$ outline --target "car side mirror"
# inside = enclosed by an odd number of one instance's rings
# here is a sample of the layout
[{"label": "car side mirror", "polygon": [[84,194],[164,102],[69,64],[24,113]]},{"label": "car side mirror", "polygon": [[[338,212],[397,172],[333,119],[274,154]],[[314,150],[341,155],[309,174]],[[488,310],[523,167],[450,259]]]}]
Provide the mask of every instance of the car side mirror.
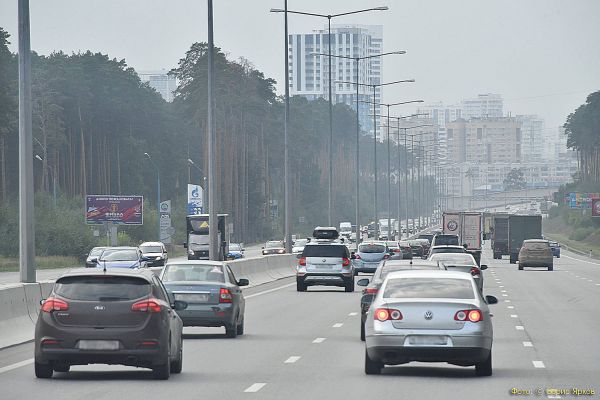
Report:
[{"label": "car side mirror", "polygon": [[184,310],[188,307],[188,303],[184,301],[179,300],[175,300],[173,303],[172,308],[176,310],[177,311]]},{"label": "car side mirror", "polygon": [[369,280],[368,278],[364,278],[359,280],[355,283],[359,286],[363,286],[363,287],[368,285],[369,284]]},{"label": "car side mirror", "polygon": [[47,299],[41,299],[39,303],[41,307],[42,305],[43,307],[43,305],[46,300]]},{"label": "car side mirror", "polygon": [[98,259],[96,256],[94,259],[93,257],[90,261],[93,263],[98,263]]},{"label": "car side mirror", "polygon": [[498,299],[494,296],[490,295],[486,295],[485,298],[487,303],[490,304],[496,304],[498,303]]},{"label": "car side mirror", "polygon": [[238,280],[238,286],[242,287],[244,286],[248,286],[249,284],[249,280],[244,278],[242,278]]},{"label": "car side mirror", "polygon": [[487,265],[483,264],[481,264],[479,268],[481,269],[479,270],[483,270],[482,271],[487,269],[488,267]]},{"label": "car side mirror", "polygon": [[266,248],[263,246],[260,248],[264,250]]}]

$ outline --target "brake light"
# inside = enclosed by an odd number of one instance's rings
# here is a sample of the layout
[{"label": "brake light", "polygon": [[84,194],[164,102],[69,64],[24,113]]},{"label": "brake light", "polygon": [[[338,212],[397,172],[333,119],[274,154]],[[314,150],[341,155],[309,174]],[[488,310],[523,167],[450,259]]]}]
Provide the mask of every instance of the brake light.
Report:
[{"label": "brake light", "polygon": [[381,322],[392,320],[398,321],[403,319],[403,317],[400,311],[395,309],[381,308],[375,309],[374,318],[377,320]]},{"label": "brake light", "polygon": [[376,294],[378,293],[378,289],[376,288],[366,288],[363,290],[363,294],[377,295]]},{"label": "brake light", "polygon": [[362,257],[358,254],[355,254],[355,259],[356,259],[360,260],[361,258]]},{"label": "brake light", "polygon": [[232,296],[230,291],[226,288],[221,288],[220,291],[219,299],[219,303],[232,303]]},{"label": "brake light", "polygon": [[159,303],[157,299],[150,298],[145,300],[140,301],[133,304],[131,308],[133,312],[142,312],[159,313],[162,311],[162,307],[160,303]]},{"label": "brake light", "polygon": [[384,259],[386,260],[389,259],[389,254],[385,254],[383,258]]},{"label": "brake light", "polygon": [[400,253],[402,251],[398,248],[396,248],[392,250],[394,251],[392,252],[396,253]]},{"label": "brake light", "polygon": [[41,345],[44,346],[55,346],[59,344],[59,341],[55,339],[44,339],[41,341]]},{"label": "brake light", "polygon": [[350,260],[347,258],[343,258],[342,266],[345,267],[349,266],[350,264]]},{"label": "brake light", "polygon": [[306,259],[305,257],[301,257],[299,260],[299,265],[302,266],[306,266]]},{"label": "brake light", "polygon": [[470,271],[471,275],[475,276],[476,275],[480,275],[481,273],[480,269],[478,267],[474,266],[473,266]]},{"label": "brake light", "polygon": [[54,298],[55,297],[51,297],[44,301],[44,302],[41,308],[43,312],[47,312],[49,313],[53,311],[64,311],[68,310],[69,306],[68,303],[62,300]]},{"label": "brake light", "polygon": [[455,313],[454,319],[457,321],[467,322],[468,321],[475,323],[475,322],[479,322],[483,320],[483,317],[481,311],[476,309],[472,309],[474,310],[462,310]]}]

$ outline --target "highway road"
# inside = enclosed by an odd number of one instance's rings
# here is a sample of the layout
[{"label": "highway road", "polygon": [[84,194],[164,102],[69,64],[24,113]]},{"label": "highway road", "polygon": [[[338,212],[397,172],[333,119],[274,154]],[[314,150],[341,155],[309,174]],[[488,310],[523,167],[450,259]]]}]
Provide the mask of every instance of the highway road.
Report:
[{"label": "highway road", "polygon": [[[247,305],[246,324],[247,334],[236,339],[225,339],[223,329],[201,328],[185,328],[183,374],[172,376],[168,382],[153,381],[149,370],[101,365],[73,367],[71,373],[57,373],[52,381],[36,379],[33,373],[33,345],[29,343],[0,351],[0,384],[3,399],[23,398],[112,400],[126,393],[128,400],[168,398],[189,399],[213,398],[308,399],[364,399],[368,398],[449,399],[567,398],[572,396],[536,396],[537,390],[556,389],[592,389],[597,395],[600,388],[600,320],[596,306],[600,301],[600,264],[565,251],[561,259],[555,259],[555,271],[533,270],[520,271],[506,260],[493,260],[488,248],[483,257],[490,267],[485,273],[485,292],[499,297],[499,304],[491,306],[494,322],[493,377],[475,377],[474,369],[440,364],[415,363],[385,369],[382,376],[366,376],[363,371],[364,343],[359,340],[359,291],[345,294],[342,289],[311,288],[305,293],[296,292],[293,279],[286,279],[246,290]],[[531,395],[515,396],[509,393],[513,389],[532,390]]]},{"label": "highway road", "polygon": [[[43,269],[36,271],[38,281],[49,280],[54,280],[71,268],[65,268]],[[19,272],[0,272],[0,285],[3,284],[18,283],[20,279]],[[246,247],[245,256],[248,258],[261,256],[261,250],[262,244],[248,246]],[[185,257],[172,258],[171,261],[182,260],[188,259]],[[79,266],[73,266],[76,267],[83,267],[83,265]]]}]

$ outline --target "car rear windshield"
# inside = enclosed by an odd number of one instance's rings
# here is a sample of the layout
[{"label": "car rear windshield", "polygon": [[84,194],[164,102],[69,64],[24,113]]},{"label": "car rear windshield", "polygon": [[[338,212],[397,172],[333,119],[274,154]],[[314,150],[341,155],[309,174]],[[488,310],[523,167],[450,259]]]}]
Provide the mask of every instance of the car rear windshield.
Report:
[{"label": "car rear windshield", "polygon": [[546,242],[524,242],[523,247],[524,248],[530,250],[544,250],[548,248],[549,248],[549,244]]},{"label": "car rear windshield", "polygon": [[437,270],[440,268],[431,264],[431,266],[427,265],[413,265],[408,264],[404,265],[386,266],[382,268],[380,276],[382,280],[391,272],[399,271],[414,270]]},{"label": "car rear windshield", "polygon": [[98,256],[106,249],[102,248],[95,248],[91,250],[89,254],[90,257]]},{"label": "car rear windshield", "polygon": [[162,282],[187,281],[202,281],[225,282],[223,267],[220,265],[177,265],[169,264],[166,268],[162,278]]},{"label": "car rear windshield", "polygon": [[385,252],[385,246],[377,244],[361,244],[359,247],[359,252],[364,253],[381,253]]},{"label": "car rear windshield", "polygon": [[435,245],[459,245],[458,241],[458,237],[453,235],[437,235],[434,240],[435,240]]},{"label": "car rear windshield", "polygon": [[282,248],[284,247],[282,242],[274,241],[270,241],[272,242],[268,242],[265,244],[265,248]]},{"label": "car rear windshield", "polygon": [[302,257],[321,257],[344,258],[348,258],[348,251],[345,246],[337,245],[306,245],[303,250]]},{"label": "car rear windshield", "polygon": [[438,261],[443,262],[448,265],[475,265],[476,263],[472,255],[465,253],[437,253],[430,257],[432,261]]},{"label": "car rear windshield", "polygon": [[473,288],[471,282],[466,279],[438,278],[397,278],[395,279],[390,279],[387,284],[383,296],[385,298],[441,298],[464,299],[471,299],[475,298]]},{"label": "car rear windshield", "polygon": [[101,258],[102,261],[138,261],[138,254],[136,250],[122,249],[124,250],[108,249],[102,253]]},{"label": "car rear windshield", "polygon": [[151,286],[149,282],[144,279],[133,277],[121,276],[100,275],[96,276],[72,276],[59,279],[54,286],[54,292],[64,298],[83,301],[122,301],[138,299],[149,295],[151,291]]},{"label": "car rear windshield", "polygon": [[140,250],[144,253],[162,253],[162,248],[159,246],[140,246]]},{"label": "car rear windshield", "polygon": [[434,254],[438,253],[457,253],[462,254],[466,253],[466,250],[463,248],[445,248],[437,249],[436,248],[432,249],[432,251]]}]

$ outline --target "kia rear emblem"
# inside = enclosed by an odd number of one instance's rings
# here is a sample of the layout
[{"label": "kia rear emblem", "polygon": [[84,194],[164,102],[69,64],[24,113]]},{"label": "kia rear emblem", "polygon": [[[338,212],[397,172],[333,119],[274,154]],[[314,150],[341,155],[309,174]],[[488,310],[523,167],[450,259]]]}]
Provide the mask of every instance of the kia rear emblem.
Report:
[{"label": "kia rear emblem", "polygon": [[105,310],[105,306],[101,305],[96,305],[94,308],[94,310],[101,311]]}]

